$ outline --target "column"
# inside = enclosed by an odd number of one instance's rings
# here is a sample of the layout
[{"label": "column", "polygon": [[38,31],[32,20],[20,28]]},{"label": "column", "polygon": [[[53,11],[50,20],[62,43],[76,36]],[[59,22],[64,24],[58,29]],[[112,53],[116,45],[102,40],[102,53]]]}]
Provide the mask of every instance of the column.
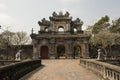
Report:
[{"label": "column", "polygon": [[86,42],[85,46],[85,50],[86,56],[88,59],[89,55],[89,46]]},{"label": "column", "polygon": [[56,58],[55,49],[55,44],[50,44],[49,47],[49,53],[50,51],[49,55],[50,59],[55,59]]},{"label": "column", "polygon": [[89,56],[89,47],[87,43],[86,43],[82,45],[82,55],[84,58],[88,58]]},{"label": "column", "polygon": [[72,49],[73,51],[72,46],[73,46],[71,41],[69,41],[66,45],[67,58],[73,58],[73,52]]},{"label": "column", "polygon": [[33,47],[33,59],[39,59],[39,55],[38,48],[37,40],[33,39],[32,41]]}]

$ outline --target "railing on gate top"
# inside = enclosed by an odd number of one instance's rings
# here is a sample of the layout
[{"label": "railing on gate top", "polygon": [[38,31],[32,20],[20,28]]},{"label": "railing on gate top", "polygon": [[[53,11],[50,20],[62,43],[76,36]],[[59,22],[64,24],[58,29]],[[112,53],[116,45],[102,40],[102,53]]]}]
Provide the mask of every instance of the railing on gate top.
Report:
[{"label": "railing on gate top", "polygon": [[93,71],[98,74],[98,75],[106,80],[120,80],[120,67],[118,66],[112,65],[104,62],[96,61],[98,60],[87,59],[89,60],[85,59],[80,59],[80,64],[88,69],[89,69]]},{"label": "railing on gate top", "polygon": [[26,60],[28,61],[23,61],[8,65],[4,66],[1,66],[0,69],[0,80],[17,80],[29,72],[39,67],[40,65],[41,67],[41,60]]}]

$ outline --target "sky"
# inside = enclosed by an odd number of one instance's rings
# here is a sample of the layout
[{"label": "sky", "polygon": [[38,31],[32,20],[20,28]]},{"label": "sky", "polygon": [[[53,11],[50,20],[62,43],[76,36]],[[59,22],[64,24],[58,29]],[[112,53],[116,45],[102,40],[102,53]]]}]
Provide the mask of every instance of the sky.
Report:
[{"label": "sky", "polygon": [[[58,13],[62,11],[64,14],[67,10],[73,18],[73,20],[77,18],[80,18],[84,23],[82,29],[86,29],[87,27],[88,26],[94,24],[97,20],[106,15],[108,15],[112,21],[120,17],[120,0],[0,0],[0,24],[4,30],[5,29],[7,28],[11,31],[15,32],[20,31],[24,31],[28,33],[29,35],[31,32],[32,27],[36,33],[40,30],[40,27],[37,22],[41,20],[43,18],[49,19],[49,16],[51,16],[53,12],[54,11]],[[2,31],[1,29],[0,31]]]}]

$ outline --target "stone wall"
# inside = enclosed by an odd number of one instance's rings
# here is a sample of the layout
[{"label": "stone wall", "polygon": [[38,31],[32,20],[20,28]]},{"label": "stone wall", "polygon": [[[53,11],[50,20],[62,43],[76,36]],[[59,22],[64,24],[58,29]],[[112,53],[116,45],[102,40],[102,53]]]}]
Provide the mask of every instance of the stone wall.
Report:
[{"label": "stone wall", "polygon": [[8,46],[7,49],[4,50],[3,53],[1,51],[0,55],[1,54],[0,56],[2,60],[3,59],[14,60],[15,58],[16,53],[21,49],[22,49],[21,58],[22,60],[27,59],[31,59],[33,55],[32,56],[33,52],[33,46],[31,45],[10,45],[12,46]]},{"label": "stone wall", "polygon": [[98,61],[93,59],[81,59],[80,61],[80,65],[81,65],[89,70],[91,70],[95,73],[97,73],[95,74],[102,78],[106,80],[120,80],[120,67],[118,66],[113,65],[103,62]]}]

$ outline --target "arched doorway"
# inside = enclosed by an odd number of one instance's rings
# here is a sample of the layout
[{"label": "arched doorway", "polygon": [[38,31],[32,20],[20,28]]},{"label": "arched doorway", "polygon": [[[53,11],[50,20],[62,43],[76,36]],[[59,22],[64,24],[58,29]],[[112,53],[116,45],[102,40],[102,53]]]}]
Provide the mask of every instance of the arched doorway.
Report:
[{"label": "arched doorway", "polygon": [[72,29],[74,30],[74,33],[77,33],[77,28]]},{"label": "arched doorway", "polygon": [[64,27],[63,26],[59,26],[58,28],[58,32],[63,33],[64,31]]},{"label": "arched doorway", "polygon": [[82,52],[81,54],[82,50],[81,52],[81,46],[78,45],[74,47],[74,58],[78,58],[82,57]]},{"label": "arched doorway", "polygon": [[65,57],[65,46],[64,45],[61,45],[57,46],[57,56],[58,58],[63,57]]},{"label": "arched doorway", "polygon": [[40,53],[41,59],[48,59],[48,47],[46,46],[42,46],[41,49]]},{"label": "arched doorway", "polygon": [[45,31],[46,32],[48,32],[48,28],[46,26]]}]

